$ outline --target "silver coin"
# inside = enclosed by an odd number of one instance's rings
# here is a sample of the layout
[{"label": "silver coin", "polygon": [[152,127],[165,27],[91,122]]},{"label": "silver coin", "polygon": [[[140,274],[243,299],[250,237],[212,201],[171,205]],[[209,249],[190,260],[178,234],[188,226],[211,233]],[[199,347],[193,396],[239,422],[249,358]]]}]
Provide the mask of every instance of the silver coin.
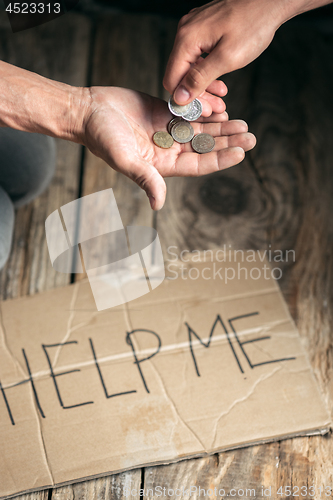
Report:
[{"label": "silver coin", "polygon": [[195,100],[191,102],[191,106],[189,111],[182,115],[183,119],[189,121],[194,121],[198,119],[201,115],[203,110],[201,102],[197,99],[195,99]]},{"label": "silver coin", "polygon": [[193,128],[190,123],[187,122],[183,120],[173,125],[171,130],[171,134],[174,140],[179,143],[186,143],[191,141],[194,135],[194,131]]},{"label": "silver coin", "polygon": [[167,131],[168,129],[169,134],[171,134],[171,130],[173,126],[174,125],[179,122],[184,120],[182,118],[182,117],[176,117],[171,120],[170,121],[167,126]]},{"label": "silver coin", "polygon": [[195,151],[200,154],[207,153],[213,150],[215,145],[215,139],[211,135],[204,133],[203,133],[196,135],[192,140],[192,146]]},{"label": "silver coin", "polygon": [[179,105],[175,103],[172,96],[171,95],[168,102],[168,106],[171,113],[176,116],[182,116],[190,110],[192,102],[184,106]]}]

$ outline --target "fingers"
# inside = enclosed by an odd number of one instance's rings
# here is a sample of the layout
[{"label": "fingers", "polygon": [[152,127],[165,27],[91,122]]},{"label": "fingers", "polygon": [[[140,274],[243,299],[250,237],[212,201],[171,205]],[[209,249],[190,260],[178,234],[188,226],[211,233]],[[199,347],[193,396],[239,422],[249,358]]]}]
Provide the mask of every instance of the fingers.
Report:
[{"label": "fingers", "polygon": [[122,168],[122,172],[137,183],[146,193],[149,199],[152,210],[160,210],[164,205],[166,194],[166,185],[163,178],[153,166],[139,158],[125,171]]},{"label": "fingers", "polygon": [[215,137],[215,146],[212,152],[204,154],[200,154],[194,153],[190,143],[182,144],[183,152],[179,156],[172,174],[176,176],[197,176],[204,175],[233,166],[239,163],[244,159],[245,151],[251,150],[256,144],[256,139],[254,135],[248,132],[248,127],[246,122],[242,120],[233,120],[219,123],[200,123],[196,122],[192,124],[196,135],[197,133],[208,133]]},{"label": "fingers", "polygon": [[[218,80],[214,80],[207,88],[206,90],[199,95],[199,99],[203,105],[203,116],[206,117],[210,116],[213,113],[223,113],[226,108],[225,102],[220,98],[225,96],[228,91],[227,87],[224,82]],[[199,60],[203,60],[203,58],[199,58]]]},{"label": "fingers", "polygon": [[[173,94],[174,90],[177,88],[179,83],[193,67],[197,66],[205,60],[201,55],[201,50],[195,47],[192,43],[182,41],[178,33],[175,42],[174,47],[168,61],[167,67],[163,81],[163,85],[170,94]],[[219,80],[211,81],[204,90],[212,94],[223,97],[227,94],[228,89],[225,83]],[[189,45],[186,54],[186,43]]]},{"label": "fingers", "polygon": [[227,148],[240,147],[246,152],[254,148],[256,144],[256,140],[255,136],[251,133],[247,132],[248,133],[240,133],[226,137],[215,137],[215,144],[214,151],[218,151]]},{"label": "fingers", "polygon": [[216,122],[218,123],[229,120],[229,116],[227,112],[226,111],[222,113],[215,113],[209,116],[203,116],[203,115],[194,123],[209,122],[211,123]]},{"label": "fingers", "polygon": [[[178,84],[180,79],[184,77],[188,71],[192,68],[198,67],[205,59],[197,54],[201,54],[201,50],[196,50],[191,47],[191,49],[188,54],[188,59],[184,61],[184,55],[182,55],[182,59],[178,59],[178,56],[174,56],[177,52],[176,47],[174,50],[169,59],[166,75],[163,83],[166,89],[172,94],[174,89]],[[219,98],[226,95],[228,91],[227,87],[224,82],[218,80],[214,80],[207,85],[207,88],[203,89],[199,96],[203,107],[203,116],[207,117],[214,113],[222,113],[225,109],[225,103]],[[174,86],[168,82],[169,75],[174,80],[173,74],[177,72],[179,80],[175,81]],[[175,47],[177,46],[177,39],[176,37]]]},{"label": "fingers", "polygon": [[201,103],[203,107],[202,116],[207,117],[209,117],[212,113],[216,113],[220,114],[224,112],[226,108],[226,106],[224,102],[221,98],[211,94],[207,92],[204,92],[199,98]]},{"label": "fingers", "polygon": [[223,82],[219,80],[214,80],[206,89],[206,91],[210,93],[218,96],[223,97],[228,93],[228,89],[224,82]]},{"label": "fingers", "polygon": [[[234,147],[240,147],[244,151],[248,151],[254,148],[256,141],[255,136],[250,133],[247,132],[243,133],[237,133],[233,135],[220,137],[215,137],[215,146],[213,150],[215,152]],[[185,143],[183,147],[184,152],[189,152],[193,151],[191,143]]]},{"label": "fingers", "polygon": [[242,120],[232,120],[230,121],[226,121],[214,123],[205,123],[193,122],[192,125],[194,129],[195,134],[202,133],[207,133],[215,137],[220,136],[226,136],[248,132],[248,126],[246,122]]},{"label": "fingers", "polygon": [[204,175],[231,167],[239,163],[244,159],[245,153],[241,147],[231,147],[229,148],[200,155],[201,154],[186,152],[179,156],[172,174],[174,176],[199,176]]},{"label": "fingers", "polygon": [[[197,64],[189,68],[177,87],[173,95],[175,100],[179,104],[184,105],[190,102],[200,95],[208,87],[222,74],[229,72],[228,66],[224,62],[222,48],[222,39],[205,59],[201,59]],[[175,72],[174,67],[172,66],[166,70]],[[178,53],[175,60],[179,59]],[[183,69],[185,66],[183,62]]]},{"label": "fingers", "polygon": [[[190,42],[183,41],[182,36],[178,31],[175,41],[174,46],[169,58],[163,82],[165,89],[172,95],[179,83],[191,68],[192,65],[197,62],[198,58],[201,56],[201,52],[200,48]],[[189,96],[184,96],[187,98],[187,102],[190,102]]]}]

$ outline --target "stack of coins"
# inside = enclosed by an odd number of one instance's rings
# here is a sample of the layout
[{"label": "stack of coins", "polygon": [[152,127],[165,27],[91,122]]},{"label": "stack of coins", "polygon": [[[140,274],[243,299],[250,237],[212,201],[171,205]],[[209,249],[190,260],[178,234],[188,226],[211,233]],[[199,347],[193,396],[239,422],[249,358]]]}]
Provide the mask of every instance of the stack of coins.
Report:
[{"label": "stack of coins", "polygon": [[191,144],[195,152],[202,154],[212,151],[215,145],[215,140],[210,134],[199,134],[195,136],[193,128],[189,122],[196,120],[202,115],[202,103],[197,99],[184,106],[177,105],[171,96],[168,103],[170,112],[175,116],[169,123],[167,127],[168,132],[162,131],[156,132],[153,137],[154,143],[158,146],[165,149],[171,147],[175,141],[183,144],[191,141]]},{"label": "stack of coins", "polygon": [[201,102],[197,99],[186,105],[185,106],[177,105],[172,96],[169,98],[168,105],[169,109],[172,114],[178,117],[182,117],[185,121],[194,121],[201,117],[202,111],[202,106]]},{"label": "stack of coins", "polygon": [[174,140],[179,143],[185,143],[189,142],[193,139],[194,135],[194,131],[192,125],[188,122],[180,118],[174,118],[169,122],[168,127],[168,131],[171,135]]}]

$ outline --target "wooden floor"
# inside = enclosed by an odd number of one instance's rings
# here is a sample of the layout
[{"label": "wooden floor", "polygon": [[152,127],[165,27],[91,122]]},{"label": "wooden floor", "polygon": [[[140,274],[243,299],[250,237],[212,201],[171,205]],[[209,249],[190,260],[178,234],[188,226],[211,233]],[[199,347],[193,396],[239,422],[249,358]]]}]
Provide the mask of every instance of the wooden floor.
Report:
[{"label": "wooden floor", "polygon": [[[258,139],[258,145],[240,166],[200,179],[169,179],[167,203],[159,214],[153,214],[144,193],[126,178],[114,172],[101,161],[77,145],[59,141],[57,173],[49,189],[35,201],[17,212],[13,249],[9,263],[0,275],[0,294],[3,299],[39,292],[69,283],[70,276],[57,273],[51,267],[46,246],[44,223],[47,216],[60,206],[78,197],[109,187],[113,187],[124,224],[154,225],[165,247],[176,244],[179,249],[202,249],[228,244],[241,248],[296,249],[296,260],[283,265],[283,276],[280,285],[299,329],[317,378],[331,408],[333,399],[333,222],[333,36],[317,34],[304,26],[291,25],[281,28],[269,50],[251,66],[224,78],[230,90],[227,102],[230,118],[245,118]],[[71,13],[46,25],[12,35],[4,16],[0,23],[0,58],[52,78],[74,85],[115,85],[128,87],[166,98],[161,83],[167,56],[171,49],[176,27],[176,21],[145,15],[105,15],[99,20]],[[117,499],[123,497],[123,486],[131,483],[133,488],[198,486],[232,488],[255,488],[272,486],[273,493],[281,486],[333,486],[333,438],[328,435],[324,437],[299,438],[217,454],[206,458],[183,461],[177,464],[141,469],[26,496],[27,500],[98,499]]]}]

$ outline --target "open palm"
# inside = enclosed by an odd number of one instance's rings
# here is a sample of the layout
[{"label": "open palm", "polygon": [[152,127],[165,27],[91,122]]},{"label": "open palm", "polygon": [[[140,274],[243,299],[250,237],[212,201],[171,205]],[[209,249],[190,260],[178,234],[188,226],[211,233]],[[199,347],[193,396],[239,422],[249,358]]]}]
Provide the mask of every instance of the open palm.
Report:
[{"label": "open palm", "polygon": [[89,90],[91,94],[91,103],[86,120],[84,143],[95,155],[101,158],[117,171],[121,172],[133,180],[146,191],[153,209],[161,209],[165,200],[166,188],[163,177],[176,176],[194,176],[203,175],[235,165],[244,159],[244,152],[255,147],[255,137],[247,131],[247,124],[240,120],[229,121],[226,113],[215,113],[192,124],[195,134],[205,132],[214,136],[216,144],[212,152],[201,155],[194,152],[190,143],[184,144],[174,143],[170,149],[161,149],[154,144],[152,138],[156,131],[165,130],[172,116],[166,103],[162,100],[131,90],[112,87],[93,87]]}]

